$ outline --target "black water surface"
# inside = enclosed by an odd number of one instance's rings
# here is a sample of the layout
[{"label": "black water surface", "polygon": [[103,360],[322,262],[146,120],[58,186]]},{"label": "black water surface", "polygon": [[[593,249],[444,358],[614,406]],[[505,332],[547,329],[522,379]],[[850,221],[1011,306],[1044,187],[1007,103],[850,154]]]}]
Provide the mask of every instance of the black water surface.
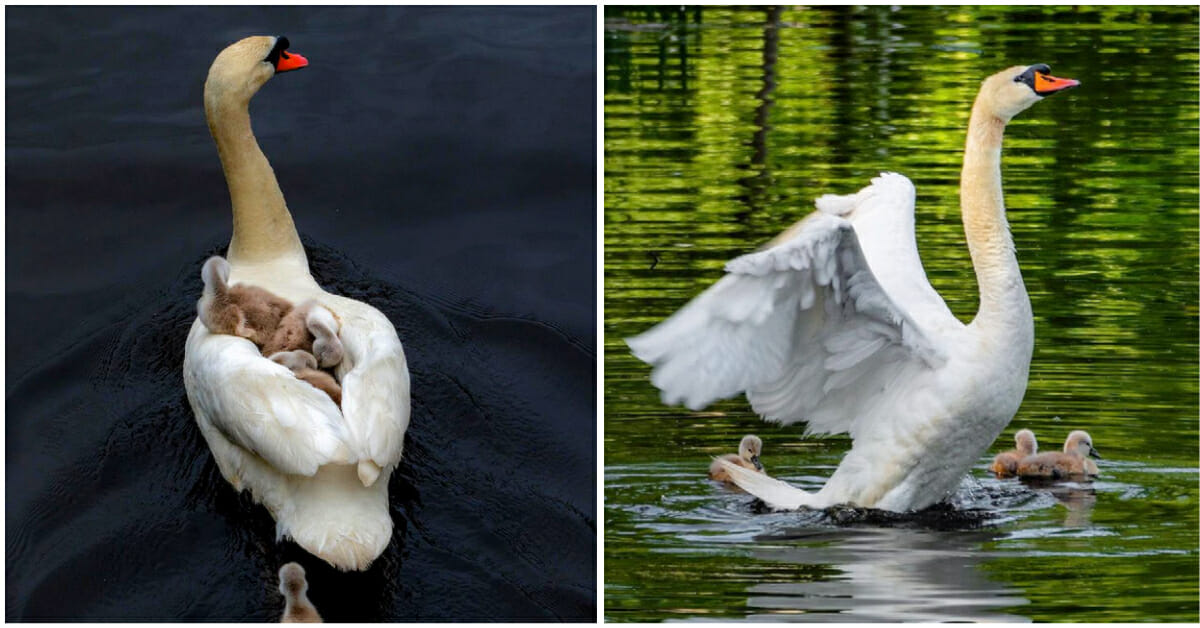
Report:
[{"label": "black water surface", "polygon": [[[595,27],[594,8],[17,7],[6,9],[6,619],[273,620],[282,608],[274,573],[287,560],[299,560],[308,571],[311,597],[327,620],[595,619]],[[413,413],[403,461],[390,483],[395,539],[366,573],[340,574],[290,543],[275,543],[272,518],[221,479],[185,399],[181,374],[183,346],[200,288],[198,269],[205,256],[223,250],[231,228],[227,191],[203,117],[200,92],[209,63],[222,47],[249,34],[285,34],[312,65],[269,82],[251,105],[256,133],[274,167],[322,287],[375,305],[396,325],[412,371]]]}]

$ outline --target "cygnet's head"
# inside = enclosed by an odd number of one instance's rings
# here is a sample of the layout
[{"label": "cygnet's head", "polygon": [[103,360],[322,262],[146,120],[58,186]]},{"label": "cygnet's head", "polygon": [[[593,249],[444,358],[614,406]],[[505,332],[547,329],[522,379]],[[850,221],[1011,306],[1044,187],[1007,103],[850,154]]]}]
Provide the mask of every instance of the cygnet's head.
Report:
[{"label": "cygnet's head", "polygon": [[1077,430],[1070,433],[1064,444],[1063,451],[1069,454],[1073,453],[1082,457],[1090,456],[1098,459],[1102,459],[1100,455],[1093,445],[1092,439],[1086,431]]},{"label": "cygnet's head", "polygon": [[1028,66],[1014,66],[991,76],[984,81],[977,98],[976,107],[987,107],[987,112],[1006,122],[1045,97],[1080,84],[1078,80],[1049,76],[1050,68],[1045,64],[1036,64]]},{"label": "cygnet's head", "polygon": [[1026,455],[1032,455],[1037,453],[1037,442],[1034,433],[1028,429],[1021,429],[1015,435],[1016,450]]},{"label": "cygnet's head", "polygon": [[280,593],[288,597],[298,597],[305,594],[308,586],[305,575],[305,570],[297,562],[289,562],[281,567],[279,571],[279,577],[280,581],[279,588]]},{"label": "cygnet's head", "polygon": [[741,441],[739,447],[739,457],[752,463],[756,469],[762,470],[762,465],[759,460],[762,450],[763,444],[761,439],[755,435],[745,435]]},{"label": "cygnet's head", "polygon": [[263,36],[253,36],[242,39],[221,51],[211,65],[205,85],[205,100],[208,107],[210,98],[231,98],[240,103],[248,103],[250,98],[275,74],[305,67],[308,63],[304,56],[285,52],[289,45],[287,37]]},{"label": "cygnet's head", "polygon": [[314,336],[313,353],[321,367],[326,368],[331,367],[341,362],[344,357],[344,347],[338,336],[341,326],[340,319],[331,311],[321,305],[314,305],[306,316],[306,324],[309,330]]}]

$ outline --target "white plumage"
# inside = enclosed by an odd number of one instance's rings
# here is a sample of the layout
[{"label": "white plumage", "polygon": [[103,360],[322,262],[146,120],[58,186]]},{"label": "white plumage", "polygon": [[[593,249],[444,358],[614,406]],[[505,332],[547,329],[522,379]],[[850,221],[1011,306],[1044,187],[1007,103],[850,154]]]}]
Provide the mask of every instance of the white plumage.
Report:
[{"label": "white plumage", "polygon": [[843,503],[898,511],[927,507],[953,491],[965,471],[1014,416],[1025,390],[1033,341],[1032,315],[1009,235],[1000,188],[1000,140],[1007,120],[1043,97],[1022,76],[1048,72],[1044,66],[1013,67],[986,80],[973,110],[964,164],[962,189],[964,224],[981,290],[980,313],[969,326],[958,321],[926,279],[915,242],[915,189],[907,177],[885,172],[856,194],[818,198],[815,211],[759,250],[728,262],[725,276],[661,324],[627,342],[636,356],[654,367],[650,378],[666,403],[697,409],[744,391],[753,409],[766,419],[783,423],[806,422],[808,433],[848,433],[855,442],[822,490],[810,494],[761,474],[723,464],[738,485],[777,508],[824,507]]},{"label": "white plumage", "polygon": [[[228,256],[231,284],[246,283],[262,287],[296,304],[312,298],[338,317],[345,356],[335,369],[343,390],[341,410],[326,393],[296,378],[289,369],[264,357],[251,341],[238,337],[211,333],[198,318],[193,324],[185,346],[184,382],[195,417],[223,476],[238,490],[248,490],[276,519],[278,536],[293,538],[301,547],[343,570],[364,570],[388,547],[393,527],[388,505],[388,479],[401,458],[410,411],[409,374],[401,342],[388,318],[368,304],[325,292],[310,275],[306,256],[273,172],[250,130],[248,104],[255,92],[278,71],[303,67],[303,56],[279,54],[287,40],[273,37],[250,37],[227,47],[214,62],[205,86],[206,114],[223,163],[233,205],[234,227]],[[283,57],[289,64],[275,66]]]}]

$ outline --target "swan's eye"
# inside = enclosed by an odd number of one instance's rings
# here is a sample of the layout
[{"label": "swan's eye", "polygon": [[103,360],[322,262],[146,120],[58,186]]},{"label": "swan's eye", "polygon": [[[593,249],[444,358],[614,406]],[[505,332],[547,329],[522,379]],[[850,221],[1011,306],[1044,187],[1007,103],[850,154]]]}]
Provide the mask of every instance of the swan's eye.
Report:
[{"label": "swan's eye", "polygon": [[288,59],[289,57],[285,51],[290,45],[289,40],[284,35],[277,38],[274,46],[267,56],[263,61],[270,63],[273,67],[277,66],[280,59]]},{"label": "swan's eye", "polygon": [[1037,91],[1036,84],[1037,74],[1048,75],[1050,71],[1050,67],[1046,64],[1035,64],[1030,66],[1022,73],[1014,78],[1014,82],[1024,82],[1032,89]]}]

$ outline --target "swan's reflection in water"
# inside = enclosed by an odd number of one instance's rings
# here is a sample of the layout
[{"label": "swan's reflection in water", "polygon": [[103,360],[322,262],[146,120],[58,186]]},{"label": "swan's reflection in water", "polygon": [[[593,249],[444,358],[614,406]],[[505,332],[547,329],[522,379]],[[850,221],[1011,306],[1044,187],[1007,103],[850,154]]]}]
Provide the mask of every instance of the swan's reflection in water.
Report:
[{"label": "swan's reflection in water", "polygon": [[767,582],[749,586],[748,618],[756,620],[878,622],[937,621],[1028,621],[1023,617],[996,610],[1028,604],[1018,590],[989,580],[980,566],[987,555],[980,548],[1000,535],[994,531],[947,532],[919,529],[891,528],[844,528],[832,529],[790,528],[755,538],[762,544],[751,552],[757,560],[800,565],[826,565],[835,575],[817,581]]},{"label": "swan's reflection in water", "polygon": [[851,526],[778,525],[755,537],[751,555],[762,561],[807,566],[821,565],[828,575],[819,579],[763,582],[749,586],[747,604],[749,619],[832,622],[989,621],[1029,621],[1018,613],[1019,607],[1029,603],[1020,589],[991,580],[982,563],[997,556],[984,548],[1009,536],[996,527],[999,505],[1016,510],[1045,508],[1052,499],[1065,508],[1064,528],[1089,527],[1097,492],[1091,483],[1049,482],[1022,485],[1011,482],[978,484],[966,481],[951,506],[936,507],[911,516],[847,509],[835,509],[811,515]]},{"label": "swan's reflection in water", "polygon": [[[949,501],[912,514],[839,507],[822,510],[774,511],[750,496],[702,479],[702,465],[653,464],[609,465],[605,478],[609,532],[606,556],[617,566],[630,550],[629,537],[638,539],[632,554],[643,559],[635,573],[606,566],[606,599],[610,618],[671,620],[872,622],[1029,621],[1036,613],[1037,591],[1029,589],[1029,573],[1058,574],[1057,560],[1094,560],[1093,538],[1113,536],[1113,531],[1094,522],[1092,512],[1101,494],[1129,501],[1143,496],[1143,486],[1106,479],[1087,482],[1033,483],[987,476],[966,478]],[[782,478],[803,489],[819,485],[828,469],[814,467]],[[985,460],[976,469],[983,474]]]}]

